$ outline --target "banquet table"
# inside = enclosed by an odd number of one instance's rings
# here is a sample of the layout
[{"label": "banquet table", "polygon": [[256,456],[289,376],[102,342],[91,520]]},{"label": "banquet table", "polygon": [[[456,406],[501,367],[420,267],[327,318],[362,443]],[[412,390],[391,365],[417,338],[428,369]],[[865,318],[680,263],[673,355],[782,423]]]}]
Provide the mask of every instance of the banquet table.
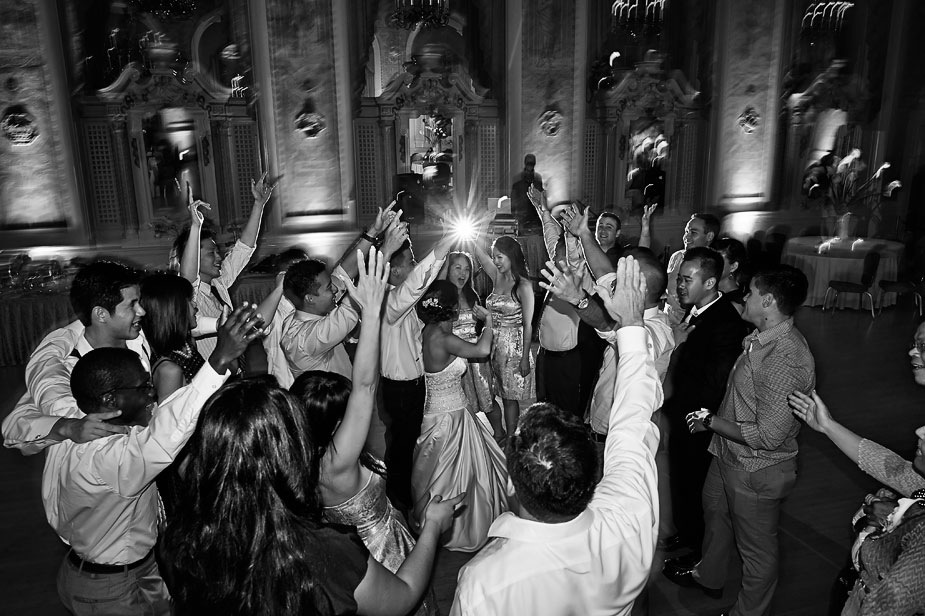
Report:
[{"label": "banquet table", "polygon": [[[829,280],[838,280],[861,283],[865,255],[871,252],[879,252],[880,260],[876,275],[870,290],[876,303],[879,292],[878,281],[883,280],[897,280],[904,246],[901,242],[871,238],[827,238],[819,236],[796,237],[787,241],[783,249],[781,262],[801,269],[807,276],[809,283],[807,298],[803,306],[822,306]],[[838,297],[837,308],[864,308],[861,294],[840,293]],[[885,293],[882,298],[882,306],[892,306],[896,301],[896,293]]]},{"label": "banquet table", "polygon": [[[28,292],[6,292],[0,295],[0,366],[25,365],[32,351],[45,335],[57,328],[65,325],[76,318],[71,308],[68,293],[61,291],[53,293],[46,292],[26,291]],[[257,274],[243,274],[231,289],[232,298],[235,304],[245,301],[259,303],[275,286],[275,275]]]}]

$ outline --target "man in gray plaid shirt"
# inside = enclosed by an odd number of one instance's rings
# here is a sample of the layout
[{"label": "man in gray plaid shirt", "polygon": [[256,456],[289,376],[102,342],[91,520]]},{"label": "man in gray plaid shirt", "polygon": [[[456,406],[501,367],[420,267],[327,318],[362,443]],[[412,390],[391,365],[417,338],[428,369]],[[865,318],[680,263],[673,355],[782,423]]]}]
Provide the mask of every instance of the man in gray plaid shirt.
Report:
[{"label": "man in gray plaid shirt", "polygon": [[801,425],[789,410],[787,396],[795,390],[809,394],[815,387],[814,360],[806,341],[794,325],[793,314],[805,299],[808,287],[806,276],[794,267],[780,266],[758,272],[751,282],[742,318],[756,326],[757,330],[743,340],[743,350],[730,374],[725,397],[716,416],[702,409],[687,416],[688,425],[692,432],[711,430],[714,434],[709,450],[714,456],[703,490],[703,503],[706,528],[701,561],[691,570],[665,570],[666,576],[684,586],[698,587],[718,599],[726,578],[731,550],[736,547],[743,562],[742,588],[729,614],[757,616],[770,614],[773,595],[777,585],[779,554],[777,533],[781,503],[793,490],[796,479],[797,434]]}]

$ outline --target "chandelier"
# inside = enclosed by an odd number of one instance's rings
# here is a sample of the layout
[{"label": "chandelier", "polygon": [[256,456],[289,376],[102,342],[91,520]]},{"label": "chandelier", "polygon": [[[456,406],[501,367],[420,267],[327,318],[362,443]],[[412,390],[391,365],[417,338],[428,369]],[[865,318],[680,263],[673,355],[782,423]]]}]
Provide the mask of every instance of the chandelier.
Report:
[{"label": "chandelier", "polygon": [[420,27],[421,29],[442,27],[448,24],[450,11],[449,6],[449,0],[396,0],[395,9],[388,17],[389,24],[393,27],[410,30]]},{"label": "chandelier", "polygon": [[844,1],[833,1],[829,2],[812,2],[808,5],[801,23],[801,31],[813,31],[828,30],[839,31],[843,24],[845,15],[848,10],[854,6],[854,2]]},{"label": "chandelier", "polygon": [[661,30],[661,23],[664,17],[666,0],[616,0],[612,5],[612,26],[614,30],[618,28],[623,29],[635,37],[641,34],[659,34]]}]

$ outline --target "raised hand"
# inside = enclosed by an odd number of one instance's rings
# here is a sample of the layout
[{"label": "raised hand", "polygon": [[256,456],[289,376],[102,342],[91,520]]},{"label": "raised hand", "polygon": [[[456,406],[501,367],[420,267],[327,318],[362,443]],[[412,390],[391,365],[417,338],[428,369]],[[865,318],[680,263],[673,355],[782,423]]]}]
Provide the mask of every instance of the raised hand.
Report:
[{"label": "raised hand", "polygon": [[202,226],[204,222],[204,216],[199,208],[202,207],[207,210],[211,210],[211,205],[201,200],[197,200],[193,198],[192,189],[189,182],[186,183],[187,201],[187,205],[190,215],[191,225]]},{"label": "raised hand", "polygon": [[642,215],[641,219],[641,223],[643,227],[648,227],[650,223],[651,216],[654,212],[658,206],[657,202],[649,205],[644,206]]},{"label": "raised hand", "polygon": [[444,500],[441,495],[435,495],[428,504],[424,512],[424,525],[431,524],[436,525],[440,533],[448,531],[452,526],[454,518],[466,494],[467,493],[463,492],[452,498]]},{"label": "raised hand", "polygon": [[540,281],[540,286],[550,292],[558,298],[574,305],[578,304],[584,296],[579,277],[574,270],[563,261],[559,261],[558,266],[551,260],[546,262],[546,268],[540,271],[547,282]]},{"label": "raised hand", "polygon": [[256,311],[257,305],[245,303],[241,306],[236,308],[224,322],[218,328],[216,346],[209,359],[210,363],[219,374],[226,372],[244,352],[252,341],[264,335],[266,331],[262,328],[264,320]]},{"label": "raised hand", "polygon": [[527,194],[528,198],[535,208],[546,210],[547,208],[547,200],[545,192],[538,189],[532,183],[527,190]]},{"label": "raised hand", "polygon": [[275,182],[269,183],[267,180],[268,172],[264,172],[259,181],[252,179],[251,186],[251,191],[254,198],[255,206],[260,208],[264,207],[269,200],[273,191],[277,185],[279,177]]},{"label": "raised hand", "polygon": [[792,412],[808,426],[812,429],[819,432],[823,432],[827,430],[832,421],[831,415],[827,407],[815,391],[813,389],[811,397],[806,395],[799,391],[795,391],[788,396],[788,403],[791,408]]},{"label": "raised hand", "polygon": [[381,246],[381,251],[387,260],[407,241],[409,234],[409,224],[400,220],[402,210],[398,210],[398,212],[392,213],[393,215],[385,229],[385,237]]},{"label": "raised hand", "polygon": [[370,237],[376,238],[394,221],[400,218],[402,212],[399,210],[396,214],[393,210],[397,203],[394,199],[387,207],[380,208],[372,225],[368,228],[367,233]]},{"label": "raised hand", "polygon": [[359,278],[356,286],[348,278],[340,277],[351,297],[361,308],[365,317],[379,314],[386,289],[390,271],[390,266],[386,257],[374,247],[369,248],[368,260],[361,251],[357,250],[357,260],[359,271]]},{"label": "raised hand", "polygon": [[618,327],[627,326],[639,326],[643,324],[643,316],[646,292],[646,281],[640,270],[639,263],[632,256],[621,258],[618,263],[612,294],[605,286],[595,285],[595,291],[602,299],[609,314],[616,322]]},{"label": "raised hand", "polygon": [[686,422],[689,430],[692,434],[706,431],[707,429],[703,422],[704,419],[710,414],[708,410],[704,409],[702,409],[689,413],[686,417]]},{"label": "raised hand", "polygon": [[579,237],[583,234],[591,233],[588,225],[589,217],[589,211],[586,207],[583,212],[579,211],[579,207],[573,204],[564,210],[561,216],[562,223],[565,229],[574,236]]}]

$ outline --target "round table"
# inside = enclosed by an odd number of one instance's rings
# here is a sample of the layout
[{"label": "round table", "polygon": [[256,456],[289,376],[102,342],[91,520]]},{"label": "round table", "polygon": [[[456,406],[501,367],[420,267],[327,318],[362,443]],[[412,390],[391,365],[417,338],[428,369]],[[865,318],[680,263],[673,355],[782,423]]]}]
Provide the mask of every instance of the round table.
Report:
[{"label": "round table", "polygon": [[[905,247],[902,243],[888,240],[864,238],[827,238],[819,236],[809,236],[789,239],[782,250],[781,262],[801,269],[807,276],[809,283],[807,298],[803,305],[810,306],[822,305],[830,279],[860,283],[863,271],[864,257],[871,252],[878,252],[880,256],[879,266],[870,290],[876,302],[879,291],[878,284],[879,280],[897,280],[901,260]],[[837,307],[862,309],[862,294],[843,293],[838,295]],[[882,306],[892,306],[896,300],[896,293],[886,293],[881,298]]]}]

